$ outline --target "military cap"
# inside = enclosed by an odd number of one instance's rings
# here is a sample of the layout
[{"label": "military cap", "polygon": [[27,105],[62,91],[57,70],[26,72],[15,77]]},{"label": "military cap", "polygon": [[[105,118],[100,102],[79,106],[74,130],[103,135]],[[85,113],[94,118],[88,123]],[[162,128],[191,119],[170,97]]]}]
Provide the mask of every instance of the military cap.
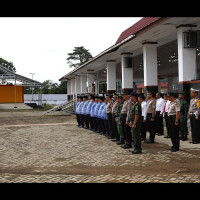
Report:
[{"label": "military cap", "polygon": [[195,92],[198,93],[199,91],[199,90],[192,88],[190,90],[191,92]]},{"label": "military cap", "polygon": [[129,95],[129,93],[127,91],[123,91],[121,95]]},{"label": "military cap", "polygon": [[122,99],[123,99],[122,95],[120,94],[118,94],[117,98]]},{"label": "military cap", "polygon": [[117,98],[117,94],[115,93],[113,93],[113,98]]},{"label": "military cap", "polygon": [[168,96],[171,96],[176,97],[176,94],[174,92],[170,92],[169,91]]},{"label": "military cap", "polygon": [[179,92],[179,94],[181,94],[185,96],[186,95],[185,92],[181,91],[183,92]]},{"label": "military cap", "polygon": [[129,95],[132,96],[136,96],[134,97],[138,98],[138,93],[133,92]]}]

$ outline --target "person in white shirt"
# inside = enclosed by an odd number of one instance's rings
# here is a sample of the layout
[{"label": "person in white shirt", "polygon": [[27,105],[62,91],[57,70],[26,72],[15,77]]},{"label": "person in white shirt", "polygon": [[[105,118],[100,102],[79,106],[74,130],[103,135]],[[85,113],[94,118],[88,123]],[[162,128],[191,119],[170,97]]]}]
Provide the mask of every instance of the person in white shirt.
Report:
[{"label": "person in white shirt", "polygon": [[146,138],[146,103],[145,96],[141,94],[140,94],[138,98],[138,100],[141,104],[142,112],[141,119],[142,123],[141,132],[141,141],[144,141]]},{"label": "person in white shirt", "polygon": [[159,93],[156,93],[156,110],[155,121],[156,125],[155,130],[155,134],[156,132],[158,136],[163,135],[164,135],[163,126],[163,110],[165,102],[165,100],[161,97],[161,93],[157,92]]},{"label": "person in white shirt", "polygon": [[169,131],[169,126],[168,111],[170,103],[169,98],[168,100],[168,95],[166,94],[164,94],[164,98],[165,102],[163,110],[163,117],[165,120],[166,127],[167,131],[167,136],[163,137],[166,138],[170,138]]}]

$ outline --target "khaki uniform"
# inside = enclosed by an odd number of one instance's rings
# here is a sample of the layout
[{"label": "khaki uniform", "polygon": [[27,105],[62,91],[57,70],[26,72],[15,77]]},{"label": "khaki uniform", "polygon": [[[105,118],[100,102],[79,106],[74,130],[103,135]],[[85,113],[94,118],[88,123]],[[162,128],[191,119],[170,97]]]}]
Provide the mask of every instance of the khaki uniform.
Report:
[{"label": "khaki uniform", "polygon": [[111,114],[112,112],[112,118],[113,132],[113,136],[115,137],[116,141],[119,141],[120,138],[117,127],[117,124],[115,120],[115,114],[119,105],[116,100],[113,104]]},{"label": "khaki uniform", "polygon": [[[200,130],[199,132],[200,126],[200,109],[198,109],[198,98],[192,98],[190,101],[189,109],[188,114],[190,118],[190,122],[192,135],[192,142],[194,142],[199,143],[200,141]],[[199,117],[199,119],[196,119],[196,117]]]},{"label": "khaki uniform", "polygon": [[113,131],[112,116],[112,112],[111,114],[112,110],[112,106],[113,104],[111,100],[107,103],[106,112],[107,117],[109,128],[109,132],[112,139],[115,137]]},{"label": "khaki uniform", "polygon": [[153,98],[149,100],[147,100],[146,105],[146,126],[147,130],[150,134],[149,139],[150,141],[154,142],[155,136],[155,121],[151,121],[153,110],[155,107],[156,109],[156,102]]},{"label": "khaki uniform", "polygon": [[[168,109],[169,125],[169,134],[171,137],[172,144],[172,148],[174,148],[178,150],[179,150],[180,143],[179,138],[179,125],[175,125],[176,117],[176,113],[179,112],[180,112],[181,106],[179,100],[175,100],[172,102],[170,102],[169,109]],[[178,121],[178,124],[180,124],[180,121]]]}]

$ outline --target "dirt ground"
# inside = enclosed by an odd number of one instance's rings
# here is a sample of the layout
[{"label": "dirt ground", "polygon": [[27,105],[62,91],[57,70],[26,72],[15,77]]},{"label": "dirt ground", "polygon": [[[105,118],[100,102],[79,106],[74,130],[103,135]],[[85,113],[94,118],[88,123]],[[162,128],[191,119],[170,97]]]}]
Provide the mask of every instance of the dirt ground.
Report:
[{"label": "dirt ground", "polygon": [[[129,152],[130,149],[123,149],[110,140],[103,136],[86,129],[78,128],[76,124],[75,116],[47,116],[43,115],[43,111],[28,110],[24,111],[0,111],[0,156],[1,160],[0,165],[0,182],[27,180],[21,178],[24,176],[34,176],[32,180],[38,181],[43,179],[37,179],[37,175],[50,177],[46,182],[50,181],[52,176],[57,176],[57,182],[65,181],[66,182],[75,182],[77,176],[84,176],[84,179],[77,178],[80,182],[94,182],[92,181],[100,182],[104,180],[106,182],[128,182],[132,181],[144,182],[146,181],[155,182],[160,180],[164,182],[176,181],[179,182],[200,182],[200,143],[199,149],[182,149],[178,152],[172,152],[168,150],[171,145],[165,144],[161,141],[150,144],[142,143],[142,154],[134,155]],[[164,136],[155,136],[159,138]],[[163,140],[171,140],[163,138]]]}]

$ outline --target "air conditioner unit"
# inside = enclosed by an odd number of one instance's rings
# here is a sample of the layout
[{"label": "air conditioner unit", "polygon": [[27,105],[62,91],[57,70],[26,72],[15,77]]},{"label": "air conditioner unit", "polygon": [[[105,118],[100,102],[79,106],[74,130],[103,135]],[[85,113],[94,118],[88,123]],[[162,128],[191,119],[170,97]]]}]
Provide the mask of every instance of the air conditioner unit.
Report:
[{"label": "air conditioner unit", "polygon": [[133,64],[133,58],[131,57],[125,57],[124,60],[124,67],[127,68],[132,68]]},{"label": "air conditioner unit", "polygon": [[198,44],[197,39],[197,31],[195,30],[191,30],[183,32],[184,40],[184,48],[196,48],[197,46],[197,42]]}]

